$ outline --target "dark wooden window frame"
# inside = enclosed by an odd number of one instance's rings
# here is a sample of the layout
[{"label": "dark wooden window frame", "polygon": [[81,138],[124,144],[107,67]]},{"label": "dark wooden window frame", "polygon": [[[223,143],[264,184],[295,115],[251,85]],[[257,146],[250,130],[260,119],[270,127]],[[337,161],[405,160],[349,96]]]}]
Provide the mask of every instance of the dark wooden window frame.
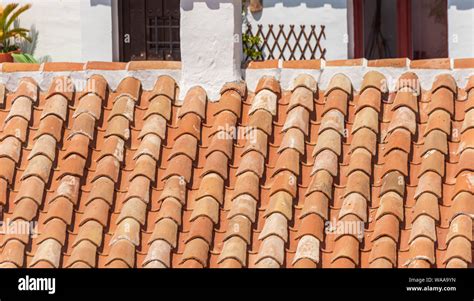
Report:
[{"label": "dark wooden window frame", "polygon": [[[118,30],[119,36],[118,40],[119,52],[119,57],[120,61],[128,61],[131,56],[135,55],[133,59],[143,60],[150,59],[149,50],[150,45],[158,46],[168,44],[176,46],[177,42],[173,40],[171,30],[179,30],[179,17],[178,20],[178,25],[172,25],[171,17],[169,17],[169,26],[160,23],[159,21],[167,22],[168,17],[160,17],[150,16],[146,6],[146,0],[118,0]],[[170,41],[159,41],[157,32],[161,29],[168,32]],[[149,41],[147,31],[154,29],[153,37],[155,41]],[[147,23],[150,18],[155,20],[155,24],[151,25]],[[126,34],[131,43],[125,43]],[[132,22],[132,9],[134,12],[134,22]],[[178,44],[178,54],[180,52]],[[179,0],[177,2],[179,9]],[[140,56],[136,55],[140,52]]]},{"label": "dark wooden window frame", "polygon": [[[397,0],[397,57],[406,57],[413,59],[412,37],[411,10],[411,2],[414,0]],[[354,28],[354,58],[364,58],[364,47],[363,8],[364,0],[353,0]]]},{"label": "dark wooden window frame", "polygon": [[126,26],[127,22],[124,18],[123,15],[124,5],[122,0],[119,0],[117,5],[118,17],[118,41],[119,55],[119,59],[120,61],[124,61],[124,34],[125,36],[124,26]]}]

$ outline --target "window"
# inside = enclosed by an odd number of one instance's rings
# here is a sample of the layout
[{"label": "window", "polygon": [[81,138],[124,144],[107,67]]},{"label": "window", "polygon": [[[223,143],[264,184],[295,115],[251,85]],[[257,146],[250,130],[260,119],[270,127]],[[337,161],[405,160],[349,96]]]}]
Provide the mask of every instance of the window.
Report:
[{"label": "window", "polygon": [[354,50],[355,57],[364,57],[368,59],[380,59],[385,58],[408,57],[412,59],[418,59],[448,57],[447,22],[447,0],[354,0]]},{"label": "window", "polygon": [[121,0],[119,3],[119,16],[121,37],[121,50],[120,52],[122,61],[137,60],[180,60],[180,6],[179,1],[173,0]]}]

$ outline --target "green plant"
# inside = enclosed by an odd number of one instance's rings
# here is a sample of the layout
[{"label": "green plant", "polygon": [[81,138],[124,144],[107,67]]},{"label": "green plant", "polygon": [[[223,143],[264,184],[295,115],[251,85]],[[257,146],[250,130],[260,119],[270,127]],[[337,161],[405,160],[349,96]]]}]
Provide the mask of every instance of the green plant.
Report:
[{"label": "green plant", "polygon": [[[22,40],[17,43],[18,48],[20,49],[22,53],[28,54],[32,57],[34,57],[37,46],[39,39],[39,33],[34,24],[30,27],[29,34],[30,39],[28,40]],[[51,61],[51,57],[48,55],[38,57],[34,59],[39,63],[43,63]],[[19,20],[15,20],[14,25],[15,28],[20,28],[20,22]],[[18,62],[22,62],[23,58],[18,57],[18,61],[14,56],[15,61]]]},{"label": "green plant", "polygon": [[13,27],[15,20],[17,20],[21,14],[28,10],[31,6],[29,3],[20,7],[18,3],[10,3],[4,7],[0,7],[0,40],[1,52],[5,53],[19,49],[16,43],[22,40],[32,41],[28,34],[29,30],[20,27],[16,28]]},{"label": "green plant", "polygon": [[247,0],[242,0],[242,22],[245,28],[242,34],[242,38],[243,52],[246,57],[250,60],[257,60],[261,58],[262,52],[258,49],[262,41],[261,37],[247,33],[244,31],[251,25],[247,18]]},{"label": "green plant", "polygon": [[258,48],[258,47],[261,43],[261,38],[258,36],[253,36],[249,34],[243,32],[242,37],[243,51],[246,56],[251,60],[256,60],[260,58],[262,54],[262,53]]},{"label": "green plant", "polygon": [[13,57],[15,62],[22,63],[39,63],[37,59],[34,58],[31,54],[25,53],[12,53],[12,57]]}]

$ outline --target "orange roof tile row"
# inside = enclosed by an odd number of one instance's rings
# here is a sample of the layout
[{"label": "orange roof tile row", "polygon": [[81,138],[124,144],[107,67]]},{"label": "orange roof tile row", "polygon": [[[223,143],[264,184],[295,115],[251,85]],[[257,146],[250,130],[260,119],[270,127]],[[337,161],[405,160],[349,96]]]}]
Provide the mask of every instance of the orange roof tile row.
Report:
[{"label": "orange roof tile row", "polygon": [[62,62],[49,62],[40,64],[32,63],[4,63],[0,64],[0,71],[5,73],[18,72],[34,72],[38,71],[51,72],[80,71],[85,70],[127,70],[131,71],[140,70],[169,69],[181,69],[181,62],[177,61],[132,61],[128,63],[120,62],[113,62],[92,61],[84,63]]},{"label": "orange roof tile row", "polygon": [[[296,69],[323,69],[326,67],[355,67],[359,66],[376,67],[412,68],[413,69],[461,69],[474,68],[474,59],[470,58],[452,59],[447,58],[435,59],[411,60],[406,58],[386,59],[368,60],[361,58],[356,59],[350,59],[332,60],[326,61],[321,59],[315,60],[305,60],[281,61],[281,68]],[[279,68],[280,64],[280,60],[268,60],[266,61],[252,61],[246,64],[246,67],[250,69],[266,69]]]},{"label": "orange roof tile row", "polygon": [[321,91],[313,76],[302,74],[295,78],[292,91],[283,91],[275,77],[261,77],[254,94],[247,91],[245,82],[230,82],[221,89],[219,102],[207,102],[206,91],[197,86],[189,90],[181,106],[177,100],[177,85],[171,77],[161,75],[151,91],[144,91],[139,80],[127,76],[113,92],[103,77],[94,74],[83,92],[60,90],[71,80],[65,76],[56,78],[47,92],[42,92],[31,78],[22,78],[17,91],[5,91],[0,114],[0,201],[3,222],[19,229],[27,222],[37,222],[38,235],[12,231],[0,234],[0,267],[64,267],[157,268],[324,267],[472,267],[472,221],[474,207],[474,75],[465,87],[458,87],[450,74],[438,75],[429,91],[420,91],[415,74],[408,71],[400,77],[396,92],[387,93],[382,73],[371,71],[365,74],[360,92],[354,91],[350,78],[340,73],[333,77],[325,91]]},{"label": "orange roof tile row", "polygon": [[[348,67],[352,66],[385,67],[423,69],[461,69],[474,68],[474,59],[470,58],[453,59],[453,60],[447,58],[423,60],[410,60],[406,58],[398,58],[396,59],[386,59],[370,60],[360,59],[332,60],[326,61],[322,59],[312,60],[303,60],[281,61],[281,67],[291,69],[323,69],[326,67]],[[5,73],[18,72],[33,72],[37,71],[52,72],[77,71],[88,70],[127,70],[131,71],[157,69],[181,69],[181,62],[177,61],[132,61],[128,63],[118,62],[108,62],[92,61],[84,63],[58,62],[50,62],[41,64],[27,63],[4,63],[0,64],[0,71]],[[264,68],[268,69],[275,68],[279,68],[279,60],[268,60],[266,61],[252,61],[246,64],[246,67],[250,69],[259,69]]]}]

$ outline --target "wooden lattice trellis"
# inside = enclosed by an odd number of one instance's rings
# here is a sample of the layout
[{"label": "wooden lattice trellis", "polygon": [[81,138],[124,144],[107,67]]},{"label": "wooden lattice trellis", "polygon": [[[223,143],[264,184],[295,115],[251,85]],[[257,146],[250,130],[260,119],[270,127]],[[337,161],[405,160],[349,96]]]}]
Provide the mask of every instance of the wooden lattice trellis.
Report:
[{"label": "wooden lattice trellis", "polygon": [[[273,59],[292,60],[325,59],[326,49],[322,47],[321,42],[326,39],[325,30],[325,26],[321,24],[319,32],[316,25],[299,25],[299,28],[295,25],[278,25],[275,30],[274,24],[264,25],[257,25],[257,30],[254,34],[251,24],[247,26],[246,34],[260,37],[261,41],[260,46],[252,45],[257,50],[262,54],[255,60],[266,60]],[[245,59],[246,61],[253,60],[248,55]],[[250,44],[245,46],[252,47]]]}]

